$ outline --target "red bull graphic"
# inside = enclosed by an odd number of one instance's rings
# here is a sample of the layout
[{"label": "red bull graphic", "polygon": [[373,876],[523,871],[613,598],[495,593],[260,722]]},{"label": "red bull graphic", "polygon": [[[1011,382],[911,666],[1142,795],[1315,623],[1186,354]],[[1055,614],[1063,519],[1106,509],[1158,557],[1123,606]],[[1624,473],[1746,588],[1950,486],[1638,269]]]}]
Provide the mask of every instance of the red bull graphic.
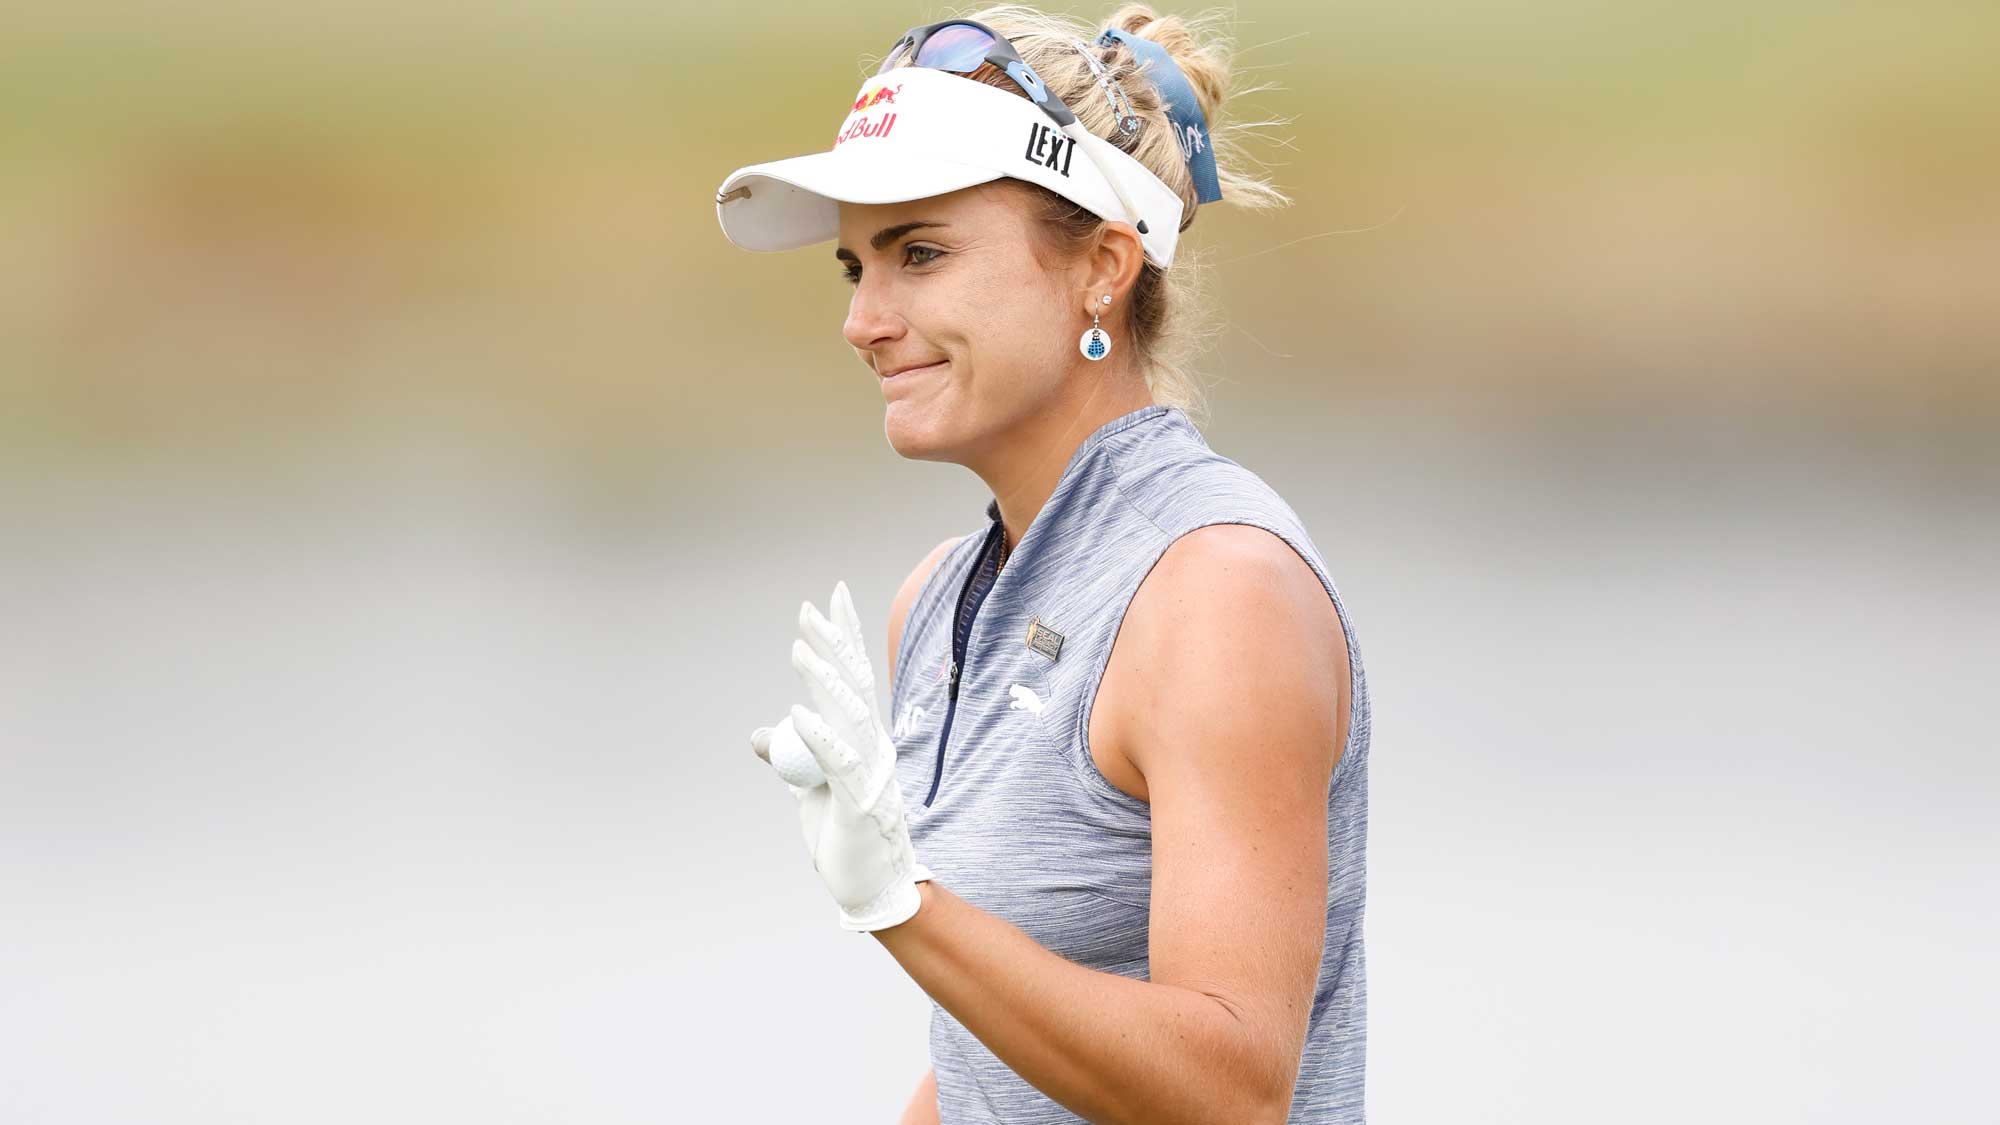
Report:
[{"label": "red bull graphic", "polygon": [[[888,136],[898,116],[893,110],[896,97],[902,88],[900,84],[894,87],[884,86],[864,91],[854,103],[852,112],[837,134],[832,147],[837,148],[848,140]],[[871,119],[866,114],[884,105],[891,107],[891,111],[880,117]]]},{"label": "red bull graphic", "polygon": [[854,103],[852,108],[853,112],[864,112],[880,104],[886,103],[894,104],[896,96],[903,87],[899,84],[893,88],[887,86],[879,87],[871,93],[865,91]]},{"label": "red bull graphic", "polygon": [[892,112],[881,118],[872,120],[866,117],[852,118],[835,140],[834,145],[835,149],[847,141],[856,139],[887,136],[893,127],[898,115]]}]

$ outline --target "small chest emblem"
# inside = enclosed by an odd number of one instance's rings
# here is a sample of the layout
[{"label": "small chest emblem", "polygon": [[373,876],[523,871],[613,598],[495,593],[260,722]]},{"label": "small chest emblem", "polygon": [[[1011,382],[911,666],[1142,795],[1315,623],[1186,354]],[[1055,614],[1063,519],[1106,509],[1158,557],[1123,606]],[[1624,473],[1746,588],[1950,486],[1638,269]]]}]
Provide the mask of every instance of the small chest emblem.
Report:
[{"label": "small chest emblem", "polygon": [[1043,711],[1045,703],[1037,693],[1027,686],[1017,683],[1010,686],[1009,690],[1011,698],[1010,709],[1017,710],[1026,710],[1038,716]]},{"label": "small chest emblem", "polygon": [[904,738],[913,731],[922,721],[926,714],[926,709],[913,704],[906,704],[902,714],[895,725],[894,738]]},{"label": "small chest emblem", "polygon": [[1041,622],[1038,616],[1031,618],[1027,633],[1026,642],[1029,648],[1053,661],[1058,658],[1065,637]]}]

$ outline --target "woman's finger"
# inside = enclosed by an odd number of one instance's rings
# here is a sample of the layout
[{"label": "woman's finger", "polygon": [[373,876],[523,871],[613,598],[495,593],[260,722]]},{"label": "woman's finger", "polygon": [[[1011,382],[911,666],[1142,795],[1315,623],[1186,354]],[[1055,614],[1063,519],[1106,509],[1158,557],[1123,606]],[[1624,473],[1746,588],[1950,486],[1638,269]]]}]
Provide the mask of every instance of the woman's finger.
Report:
[{"label": "woman's finger", "polygon": [[866,779],[862,776],[864,765],[860,756],[821,715],[801,705],[792,704],[790,718],[803,742],[813,754],[832,789],[840,793],[855,808],[864,808],[863,797],[867,790]]},{"label": "woman's finger", "polygon": [[853,658],[861,672],[861,690],[871,698],[875,690],[871,663],[867,656],[863,627],[849,590],[844,581],[837,582],[829,607],[833,622],[848,639],[852,647]]},{"label": "woman's finger", "polygon": [[801,602],[798,620],[800,634],[816,653],[843,677],[857,696],[866,699],[872,698],[872,678],[865,666],[865,658],[858,659],[851,640],[839,626],[822,614],[809,602]]},{"label": "woman's finger", "polygon": [[795,639],[792,649],[792,664],[807,691],[813,707],[828,721],[839,727],[847,738],[857,746],[872,744],[873,711],[871,706],[860,698],[835,669],[802,639]]}]

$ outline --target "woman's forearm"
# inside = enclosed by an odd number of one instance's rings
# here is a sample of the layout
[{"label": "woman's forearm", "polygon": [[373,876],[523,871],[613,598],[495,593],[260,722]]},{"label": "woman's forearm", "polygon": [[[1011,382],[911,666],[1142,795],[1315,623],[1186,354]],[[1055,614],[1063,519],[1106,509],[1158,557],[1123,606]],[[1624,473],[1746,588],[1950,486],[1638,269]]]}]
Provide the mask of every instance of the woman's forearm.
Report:
[{"label": "woman's forearm", "polygon": [[1089,1121],[1108,1124],[1130,1122],[1282,1122],[1290,1090],[1270,1091],[1260,1076],[1269,1072],[1252,1049],[1252,1037],[1223,1002],[1195,990],[1088,969],[1044,948],[1018,928],[929,881],[919,884],[923,905],[909,921],[873,933],[918,985],[1011,1069],[1043,1093]]}]

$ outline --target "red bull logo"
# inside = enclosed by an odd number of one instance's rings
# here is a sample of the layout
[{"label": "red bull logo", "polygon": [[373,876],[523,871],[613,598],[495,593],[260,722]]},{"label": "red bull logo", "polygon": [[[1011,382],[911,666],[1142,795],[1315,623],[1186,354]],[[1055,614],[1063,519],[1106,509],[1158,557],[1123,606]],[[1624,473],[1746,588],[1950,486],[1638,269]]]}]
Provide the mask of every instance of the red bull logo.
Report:
[{"label": "red bull logo", "polygon": [[892,112],[883,117],[872,120],[866,117],[852,118],[836,138],[833,147],[837,148],[845,142],[856,139],[887,136],[895,124],[898,115]]},{"label": "red bull logo", "polygon": [[[837,148],[848,140],[888,136],[898,116],[893,110],[896,96],[902,88],[900,84],[893,87],[883,86],[863,93],[854,103],[852,112],[837,134],[832,147]],[[892,107],[890,112],[873,119],[865,115],[883,104]]]},{"label": "red bull logo", "polygon": [[893,104],[902,87],[898,85],[892,88],[887,86],[879,87],[871,93],[866,91],[853,103],[852,112],[864,112],[882,103]]}]

